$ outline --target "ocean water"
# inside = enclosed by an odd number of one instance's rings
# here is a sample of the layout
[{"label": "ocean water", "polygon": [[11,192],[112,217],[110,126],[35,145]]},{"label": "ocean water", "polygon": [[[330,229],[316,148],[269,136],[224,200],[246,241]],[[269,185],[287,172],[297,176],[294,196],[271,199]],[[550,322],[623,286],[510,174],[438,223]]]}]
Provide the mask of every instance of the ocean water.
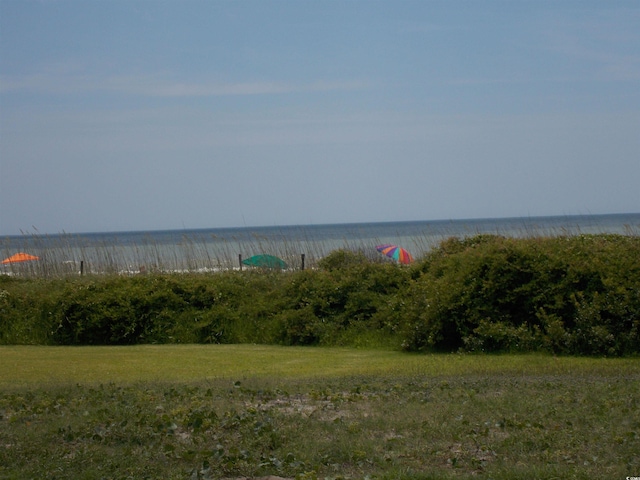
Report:
[{"label": "ocean water", "polygon": [[303,253],[305,264],[311,266],[320,258],[337,249],[343,248],[362,251],[373,258],[381,255],[374,249],[377,244],[388,243],[401,245],[418,258],[444,239],[451,237],[466,237],[482,233],[494,234],[513,237],[607,233],[640,235],[640,213],[623,214],[424,221],[259,227],[225,228],[131,232],[7,236],[0,238],[0,252],[5,258],[19,251],[24,251],[40,257],[40,261],[3,266],[0,273],[27,271],[35,273],[78,273],[118,272],[136,273],[154,270],[189,271],[212,271],[240,267],[240,258],[266,253],[281,257],[293,268],[301,268]]}]

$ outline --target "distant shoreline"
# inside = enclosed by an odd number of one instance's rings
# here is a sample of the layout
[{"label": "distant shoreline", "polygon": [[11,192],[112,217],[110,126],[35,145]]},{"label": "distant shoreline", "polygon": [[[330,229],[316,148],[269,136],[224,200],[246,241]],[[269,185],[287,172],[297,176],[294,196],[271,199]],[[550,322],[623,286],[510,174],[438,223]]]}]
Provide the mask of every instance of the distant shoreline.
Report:
[{"label": "distant shoreline", "polygon": [[35,275],[58,275],[90,273],[112,273],[133,274],[145,271],[190,272],[212,272],[241,268],[240,262],[254,255],[269,254],[280,258],[294,269],[310,267],[331,252],[340,249],[359,251],[374,259],[380,257],[375,247],[381,244],[400,245],[416,258],[431,250],[444,240],[451,237],[464,238],[481,234],[497,235],[516,238],[587,234],[615,234],[640,236],[640,214],[622,214],[539,217],[517,217],[501,219],[440,220],[264,227],[249,227],[77,234],[67,233],[52,235],[35,234],[0,238],[0,257],[5,259],[20,251],[37,256],[41,261],[3,266],[3,272],[29,273]]},{"label": "distant shoreline", "polygon": [[85,231],[73,232],[61,231],[56,233],[36,231],[32,232],[27,230],[20,234],[10,234],[0,235],[0,238],[22,238],[26,236],[42,236],[46,237],[63,236],[98,236],[131,234],[148,235],[171,233],[198,233],[214,231],[259,231],[279,229],[289,230],[294,229],[320,229],[329,227],[348,228],[356,228],[364,226],[398,226],[422,224],[427,225],[474,224],[481,224],[489,222],[521,222],[532,223],[548,221],[569,221],[623,217],[638,217],[634,220],[640,225],[640,212],[630,212],[628,213],[586,214],[523,216],[497,217],[487,217],[452,219],[416,220],[358,222],[305,224],[265,225],[227,227],[162,228],[162,229]]}]

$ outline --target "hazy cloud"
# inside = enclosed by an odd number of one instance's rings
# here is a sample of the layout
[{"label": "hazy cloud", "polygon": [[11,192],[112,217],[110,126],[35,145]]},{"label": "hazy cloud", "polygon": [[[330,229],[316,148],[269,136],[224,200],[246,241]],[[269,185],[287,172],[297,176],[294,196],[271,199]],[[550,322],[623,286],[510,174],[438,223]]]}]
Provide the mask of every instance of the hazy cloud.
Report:
[{"label": "hazy cloud", "polygon": [[77,74],[73,75],[62,75],[54,73],[40,73],[20,76],[0,75],[0,93],[25,92],[40,94],[67,94],[113,92],[134,95],[160,97],[198,97],[258,95],[339,91],[348,91],[368,88],[368,82],[356,80],[338,81],[316,81],[308,83],[297,83],[261,81],[219,82],[208,81],[202,82],[187,82],[167,79],[161,74],[102,76]]}]

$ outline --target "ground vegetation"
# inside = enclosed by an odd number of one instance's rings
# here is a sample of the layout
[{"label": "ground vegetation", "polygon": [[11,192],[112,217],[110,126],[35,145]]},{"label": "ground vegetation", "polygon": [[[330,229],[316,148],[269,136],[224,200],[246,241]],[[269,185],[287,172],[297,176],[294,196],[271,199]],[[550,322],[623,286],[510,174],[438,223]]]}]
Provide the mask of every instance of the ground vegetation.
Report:
[{"label": "ground vegetation", "polygon": [[374,260],[357,251],[336,250],[318,262],[317,268],[300,271],[250,269],[212,273],[154,273],[130,275],[88,275],[80,277],[44,278],[0,276],[0,344],[113,345],[187,343],[243,343],[397,348],[412,352],[441,351],[492,352],[546,352],[569,355],[626,356],[640,353],[640,237],[604,234],[592,235],[516,238],[487,235],[448,239],[409,266]]}]

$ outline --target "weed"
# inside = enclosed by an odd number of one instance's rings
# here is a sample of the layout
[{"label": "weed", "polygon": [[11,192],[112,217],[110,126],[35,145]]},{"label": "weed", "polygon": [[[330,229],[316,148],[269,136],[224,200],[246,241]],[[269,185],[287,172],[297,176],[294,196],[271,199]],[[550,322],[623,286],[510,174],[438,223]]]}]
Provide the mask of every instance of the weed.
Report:
[{"label": "weed", "polygon": [[5,389],[0,394],[0,478],[213,478],[277,476],[294,478],[462,478],[482,474],[488,478],[555,477],[568,478],[621,478],[638,469],[640,376],[636,365],[623,360],[628,369],[601,359],[581,362],[538,356],[532,362],[520,357],[490,357],[479,361],[494,372],[482,375],[473,367],[478,358],[468,357],[463,360],[467,374],[438,374],[437,363],[457,363],[456,357],[445,354],[424,364],[423,373],[415,374],[401,368],[391,375],[374,372],[325,376],[319,367],[314,377],[280,377],[262,374],[234,381],[226,379],[165,382],[130,382],[55,384]]}]

